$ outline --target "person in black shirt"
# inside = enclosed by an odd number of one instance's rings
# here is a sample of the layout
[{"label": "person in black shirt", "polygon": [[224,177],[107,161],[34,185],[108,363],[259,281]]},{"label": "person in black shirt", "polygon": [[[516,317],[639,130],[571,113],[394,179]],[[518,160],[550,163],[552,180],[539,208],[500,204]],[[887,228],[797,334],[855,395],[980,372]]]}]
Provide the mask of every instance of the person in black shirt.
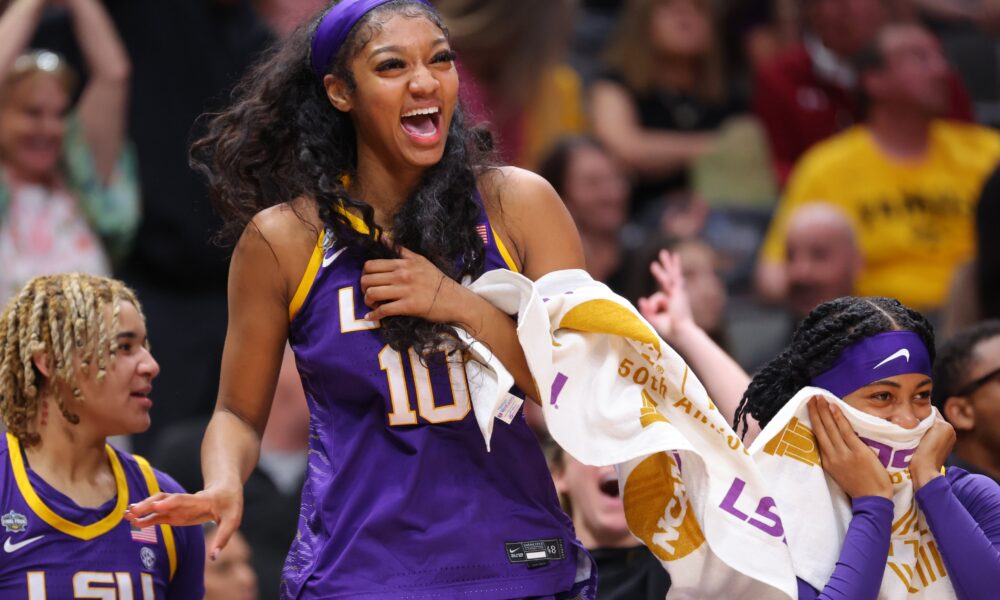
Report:
[{"label": "person in black shirt", "polygon": [[633,216],[648,202],[687,187],[687,169],[690,163],[710,150],[715,137],[713,133],[735,109],[725,85],[721,47],[715,33],[710,0],[631,0],[624,8],[617,33],[610,46],[607,58],[609,71],[592,86],[590,96],[594,133],[637,178],[632,207]]}]

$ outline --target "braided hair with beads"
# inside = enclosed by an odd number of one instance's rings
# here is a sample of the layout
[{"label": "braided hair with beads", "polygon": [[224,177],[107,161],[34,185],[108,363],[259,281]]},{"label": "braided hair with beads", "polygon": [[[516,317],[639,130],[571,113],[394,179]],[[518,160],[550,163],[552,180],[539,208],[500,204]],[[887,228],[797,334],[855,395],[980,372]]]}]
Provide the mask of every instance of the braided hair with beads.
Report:
[{"label": "braided hair with beads", "polygon": [[[133,291],[117,280],[75,273],[36,277],[28,282],[18,295],[11,300],[0,316],[0,414],[7,429],[25,445],[34,445],[40,441],[38,433],[29,429],[38,412],[43,395],[52,396],[62,414],[68,422],[75,424],[80,420],[65,402],[67,396],[60,391],[67,387],[76,402],[86,400],[77,384],[78,376],[90,376],[92,366],[96,368],[96,381],[102,381],[115,359],[115,340],[112,334],[118,326],[119,304],[124,301],[132,303],[141,316],[141,308]],[[43,376],[33,361],[40,354],[45,354],[51,367],[49,375]]]},{"label": "braided hair with beads", "polygon": [[883,297],[843,297],[818,305],[796,328],[791,343],[776,357],[770,361],[754,376],[741,401],[734,419],[734,428],[746,435],[748,417],[753,417],[762,429],[800,389],[810,384],[813,378],[831,368],[844,349],[862,339],[884,332],[906,330],[918,334],[925,343],[932,362],[934,358],[934,335],[932,325],[922,314],[906,307],[897,300]]}]

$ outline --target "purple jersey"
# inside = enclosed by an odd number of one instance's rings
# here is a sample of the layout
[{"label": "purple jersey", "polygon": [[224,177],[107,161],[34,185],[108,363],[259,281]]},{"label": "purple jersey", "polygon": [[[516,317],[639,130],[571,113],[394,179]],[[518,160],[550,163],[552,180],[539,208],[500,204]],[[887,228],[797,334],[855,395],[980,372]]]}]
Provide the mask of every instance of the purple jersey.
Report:
[{"label": "purple jersey", "polygon": [[[423,364],[413,352],[401,353],[388,347],[375,324],[362,320],[366,312],[359,281],[365,259],[356,250],[333,243],[318,244],[291,308],[290,340],[311,411],[308,477],[303,490],[298,532],[284,567],[281,598],[461,598],[494,599],[553,595],[573,588],[578,560],[589,561],[558,501],[544,457],[521,413],[510,425],[497,422],[489,452],[475,420],[463,365],[439,353]],[[477,229],[487,245],[486,269],[516,268],[483,214]]]},{"label": "purple jersey", "polygon": [[8,433],[0,443],[0,520],[4,529],[3,555],[0,561],[0,598],[24,600],[99,598],[122,600],[185,600],[202,598],[204,594],[204,536],[200,527],[151,526],[143,529],[134,528],[123,517],[126,506],[160,491],[183,492],[182,488],[166,475],[153,469],[143,459],[123,453],[108,445],[107,451],[117,485],[117,495],[99,508],[84,508],[49,485],[30,469],[17,438]]}]

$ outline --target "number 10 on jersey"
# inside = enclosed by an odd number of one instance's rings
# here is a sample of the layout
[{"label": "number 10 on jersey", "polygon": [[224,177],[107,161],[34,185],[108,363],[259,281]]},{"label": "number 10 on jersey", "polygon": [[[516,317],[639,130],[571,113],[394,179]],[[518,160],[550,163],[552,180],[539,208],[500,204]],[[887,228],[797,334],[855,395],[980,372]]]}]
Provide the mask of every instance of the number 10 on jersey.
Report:
[{"label": "number 10 on jersey", "polygon": [[[439,405],[435,397],[430,370],[421,361],[419,356],[411,349],[406,352],[413,378],[412,383],[417,397],[416,412],[410,400],[403,355],[387,345],[378,354],[380,368],[387,376],[392,409],[388,416],[389,425],[394,426],[418,425],[418,416],[433,424],[461,421],[470,412],[471,402],[463,361],[457,354],[450,356],[443,350],[449,383],[450,403]],[[428,362],[437,356],[428,357]]]}]

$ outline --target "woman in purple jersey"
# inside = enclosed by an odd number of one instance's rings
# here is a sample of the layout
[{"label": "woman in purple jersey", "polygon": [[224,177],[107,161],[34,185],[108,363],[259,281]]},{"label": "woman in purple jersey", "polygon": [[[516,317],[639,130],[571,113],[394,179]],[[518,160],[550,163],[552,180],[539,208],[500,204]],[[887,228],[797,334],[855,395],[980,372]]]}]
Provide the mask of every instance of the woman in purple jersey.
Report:
[{"label": "woman in purple jersey", "polygon": [[[746,432],[749,418],[757,421],[762,429],[801,388],[811,385],[830,390],[852,407],[910,430],[932,414],[930,366],[934,356],[934,333],[928,319],[892,299],[875,297],[845,297],[819,305],[800,323],[789,346],[755,375],[737,411],[735,425]],[[938,547],[958,599],[973,600],[994,597],[1000,586],[1000,489],[991,479],[950,466],[942,476],[942,468],[955,441],[954,429],[940,418],[924,435],[908,464],[915,497]],[[879,594],[888,559],[893,518],[893,485],[885,468],[870,448],[861,441],[841,412],[819,397],[810,401],[809,412],[822,459],[822,467],[852,499],[853,514],[833,576],[820,592],[799,580],[800,599],[875,599]],[[905,356],[881,341],[907,331],[910,349]],[[894,357],[896,361],[892,376],[873,375],[872,365],[879,366]]]},{"label": "woman in purple jersey", "polygon": [[458,99],[459,83],[446,29],[430,4],[422,0],[343,0],[291,36],[245,77],[230,108],[209,121],[207,134],[193,146],[194,166],[207,175],[227,233],[239,235],[230,269],[230,313],[217,408],[202,444],[205,489],[193,495],[159,495],[130,508],[129,518],[138,524],[219,522],[213,553],[224,546],[241,521],[243,482],[255,465],[286,338],[291,342],[311,408],[310,460],[297,535],[285,566],[283,598],[476,597],[591,598],[594,592],[591,563],[560,508],[540,450],[520,415],[508,426],[498,423],[491,452],[487,453],[469,406],[461,356],[452,327],[462,327],[493,350],[530,396],[534,386],[511,318],[458,283],[492,268],[514,268],[533,280],[553,271],[584,266],[579,238],[560,199],[544,180],[523,170],[489,166],[489,139],[466,126]]},{"label": "woman in purple jersey", "polygon": [[144,316],[133,292],[118,280],[80,274],[35,277],[10,301],[0,318],[0,412],[8,432],[0,440],[0,511],[4,533],[4,558],[0,562],[0,598],[131,598],[149,600],[200,598],[204,592],[204,537],[198,527],[133,529],[123,516],[127,504],[163,489],[174,492],[184,491],[178,484],[143,460],[109,446],[107,437],[144,432],[150,424],[152,382],[160,368],[148,349]]}]

